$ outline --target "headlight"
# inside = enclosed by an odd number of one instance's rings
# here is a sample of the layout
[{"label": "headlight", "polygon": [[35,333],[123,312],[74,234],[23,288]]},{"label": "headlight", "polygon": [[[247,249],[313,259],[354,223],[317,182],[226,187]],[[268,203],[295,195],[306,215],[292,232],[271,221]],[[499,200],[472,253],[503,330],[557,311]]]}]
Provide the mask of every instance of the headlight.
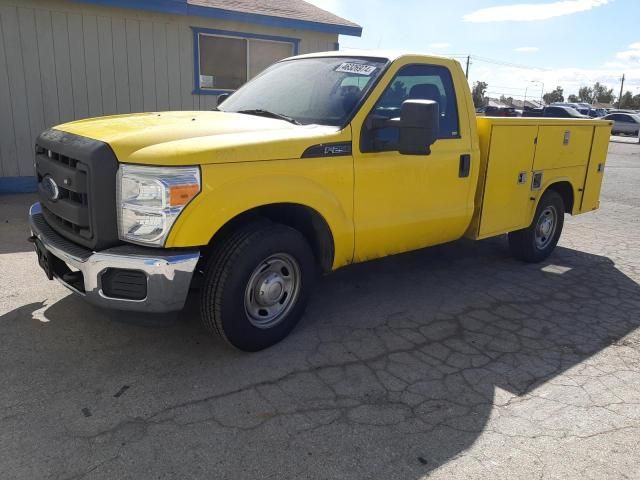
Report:
[{"label": "headlight", "polygon": [[140,244],[162,246],[180,212],[201,190],[200,171],[198,167],[157,167],[133,165],[121,165],[118,171],[117,193],[118,209],[118,224],[119,238],[124,241]]}]

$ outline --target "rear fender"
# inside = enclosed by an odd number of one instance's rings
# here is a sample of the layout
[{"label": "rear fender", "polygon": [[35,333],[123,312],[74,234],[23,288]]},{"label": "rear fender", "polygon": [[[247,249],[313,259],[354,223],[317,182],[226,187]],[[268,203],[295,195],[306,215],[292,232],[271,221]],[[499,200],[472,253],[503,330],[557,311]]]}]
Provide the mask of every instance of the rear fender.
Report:
[{"label": "rear fender", "polygon": [[540,200],[546,191],[557,188],[561,185],[568,184],[572,193],[572,201],[573,205],[571,211],[567,210],[566,213],[575,214],[581,213],[578,210],[580,202],[579,201],[581,197],[581,191],[578,191],[575,186],[576,184],[575,177],[563,175],[564,176],[555,176],[552,178],[546,179],[539,190],[532,192],[532,208],[530,212],[530,223],[532,222]]}]

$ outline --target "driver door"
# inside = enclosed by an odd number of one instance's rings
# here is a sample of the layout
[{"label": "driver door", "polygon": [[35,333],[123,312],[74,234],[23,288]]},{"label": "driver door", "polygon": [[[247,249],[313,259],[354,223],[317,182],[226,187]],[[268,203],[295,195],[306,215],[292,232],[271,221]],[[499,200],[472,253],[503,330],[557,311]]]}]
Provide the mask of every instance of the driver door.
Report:
[{"label": "driver door", "polygon": [[[460,238],[468,228],[473,212],[473,176],[471,172],[471,140],[466,104],[456,98],[453,78],[448,65],[407,64],[399,68],[363,122],[360,134],[354,129],[354,164],[355,180],[354,193],[355,261],[362,261],[387,255],[416,249]],[[367,120],[370,116],[392,118],[399,116],[402,102],[408,99],[424,99],[436,101],[440,108],[439,139],[433,144],[429,155],[404,155],[397,151],[398,127],[368,128],[373,122]]]}]

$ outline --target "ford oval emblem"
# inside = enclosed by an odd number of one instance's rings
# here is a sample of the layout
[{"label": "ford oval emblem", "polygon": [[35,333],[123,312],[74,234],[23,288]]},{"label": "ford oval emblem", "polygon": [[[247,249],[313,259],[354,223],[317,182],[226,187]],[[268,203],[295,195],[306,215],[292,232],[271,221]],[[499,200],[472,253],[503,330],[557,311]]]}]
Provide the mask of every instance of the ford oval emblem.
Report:
[{"label": "ford oval emblem", "polygon": [[50,201],[55,201],[59,199],[60,193],[59,188],[57,184],[53,178],[49,174],[43,178],[42,183],[42,187],[44,191],[47,195]]}]

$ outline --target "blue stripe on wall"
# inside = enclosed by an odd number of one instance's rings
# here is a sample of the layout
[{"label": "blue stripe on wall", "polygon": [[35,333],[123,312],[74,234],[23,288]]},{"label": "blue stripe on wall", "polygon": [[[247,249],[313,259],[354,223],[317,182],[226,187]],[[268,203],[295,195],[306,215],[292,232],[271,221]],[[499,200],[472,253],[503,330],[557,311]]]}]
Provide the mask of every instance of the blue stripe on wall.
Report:
[{"label": "blue stripe on wall", "polygon": [[35,176],[17,176],[13,177],[0,177],[0,194],[7,193],[32,193],[37,191],[37,181]]}]

